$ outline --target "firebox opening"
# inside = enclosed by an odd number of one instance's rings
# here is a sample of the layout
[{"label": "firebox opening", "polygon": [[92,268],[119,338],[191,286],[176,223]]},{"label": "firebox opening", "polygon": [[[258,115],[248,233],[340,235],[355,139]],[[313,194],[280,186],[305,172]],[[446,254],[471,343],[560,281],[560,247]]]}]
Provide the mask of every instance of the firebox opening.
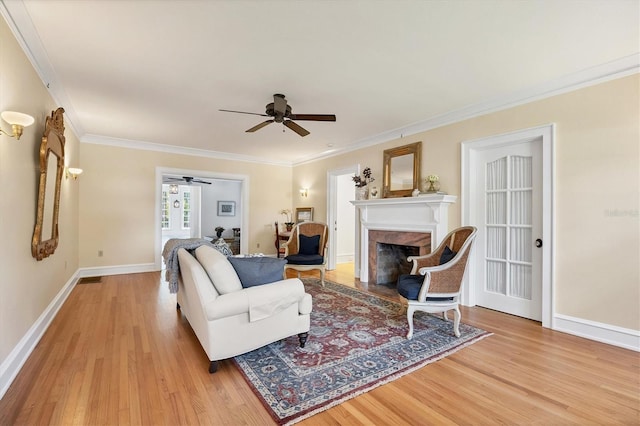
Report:
[{"label": "firebox opening", "polygon": [[406,260],[408,256],[416,256],[420,254],[420,248],[415,246],[400,245],[376,242],[377,257],[376,270],[376,283],[391,286],[395,286],[397,282],[398,277],[403,274],[409,274],[413,265]]}]

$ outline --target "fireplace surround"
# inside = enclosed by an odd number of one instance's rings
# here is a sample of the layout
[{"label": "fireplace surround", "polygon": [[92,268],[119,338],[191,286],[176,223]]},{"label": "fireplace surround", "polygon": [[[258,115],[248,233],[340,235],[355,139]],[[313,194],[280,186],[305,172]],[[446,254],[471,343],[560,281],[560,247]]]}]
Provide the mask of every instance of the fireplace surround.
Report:
[{"label": "fireplace surround", "polygon": [[[408,270],[401,271],[405,265],[410,270],[411,265],[405,259],[410,255],[421,255],[428,254],[431,250],[431,234],[423,232],[402,232],[383,230],[369,230],[368,237],[368,261],[367,259],[369,283],[384,284],[395,282],[399,274],[398,272],[408,273]],[[399,257],[404,257],[404,259],[399,259]]]},{"label": "fireplace surround", "polygon": [[361,281],[366,282],[376,283],[376,267],[377,257],[376,242],[419,247],[419,254],[426,254],[436,247],[448,232],[448,207],[457,200],[457,196],[441,194],[424,194],[416,197],[394,198],[368,200],[350,201],[358,210],[359,227],[356,248],[356,257],[355,274]]}]

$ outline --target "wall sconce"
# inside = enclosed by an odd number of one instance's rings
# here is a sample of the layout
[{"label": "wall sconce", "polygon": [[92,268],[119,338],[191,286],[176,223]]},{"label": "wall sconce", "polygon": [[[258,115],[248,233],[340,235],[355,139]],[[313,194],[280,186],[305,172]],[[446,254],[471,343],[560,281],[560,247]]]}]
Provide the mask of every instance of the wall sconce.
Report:
[{"label": "wall sconce", "polygon": [[308,197],[308,188],[304,188],[300,189],[300,196],[305,198]]},{"label": "wall sconce", "polygon": [[9,133],[0,128],[0,134],[4,133],[5,134],[10,137],[13,137],[19,140],[23,132],[23,128],[32,125],[34,122],[34,118],[29,115],[23,113],[10,111],[3,111],[0,115],[5,122],[9,123],[12,127],[12,133]]},{"label": "wall sconce", "polygon": [[65,176],[67,180],[70,176],[75,180],[77,180],[78,176],[83,172],[83,170],[79,168],[75,168],[67,167],[66,170]]}]

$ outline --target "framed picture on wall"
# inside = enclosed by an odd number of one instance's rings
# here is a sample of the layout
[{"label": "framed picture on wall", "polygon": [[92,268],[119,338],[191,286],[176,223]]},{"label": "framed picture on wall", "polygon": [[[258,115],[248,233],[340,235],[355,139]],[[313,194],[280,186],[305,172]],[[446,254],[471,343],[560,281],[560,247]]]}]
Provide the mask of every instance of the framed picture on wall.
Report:
[{"label": "framed picture on wall", "polygon": [[235,202],[233,201],[219,201],[217,202],[218,210],[218,216],[235,216]]},{"label": "framed picture on wall", "polygon": [[304,207],[300,208],[296,208],[296,223],[298,223],[308,221],[312,221],[313,219],[313,207]]}]

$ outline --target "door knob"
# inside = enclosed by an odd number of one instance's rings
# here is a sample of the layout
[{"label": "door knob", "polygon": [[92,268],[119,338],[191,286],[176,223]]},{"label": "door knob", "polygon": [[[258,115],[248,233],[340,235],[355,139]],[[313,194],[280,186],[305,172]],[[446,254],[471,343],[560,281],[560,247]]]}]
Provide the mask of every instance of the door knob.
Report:
[{"label": "door knob", "polygon": [[540,240],[539,238],[535,240],[535,246],[538,248],[542,247],[543,243],[541,239]]}]

